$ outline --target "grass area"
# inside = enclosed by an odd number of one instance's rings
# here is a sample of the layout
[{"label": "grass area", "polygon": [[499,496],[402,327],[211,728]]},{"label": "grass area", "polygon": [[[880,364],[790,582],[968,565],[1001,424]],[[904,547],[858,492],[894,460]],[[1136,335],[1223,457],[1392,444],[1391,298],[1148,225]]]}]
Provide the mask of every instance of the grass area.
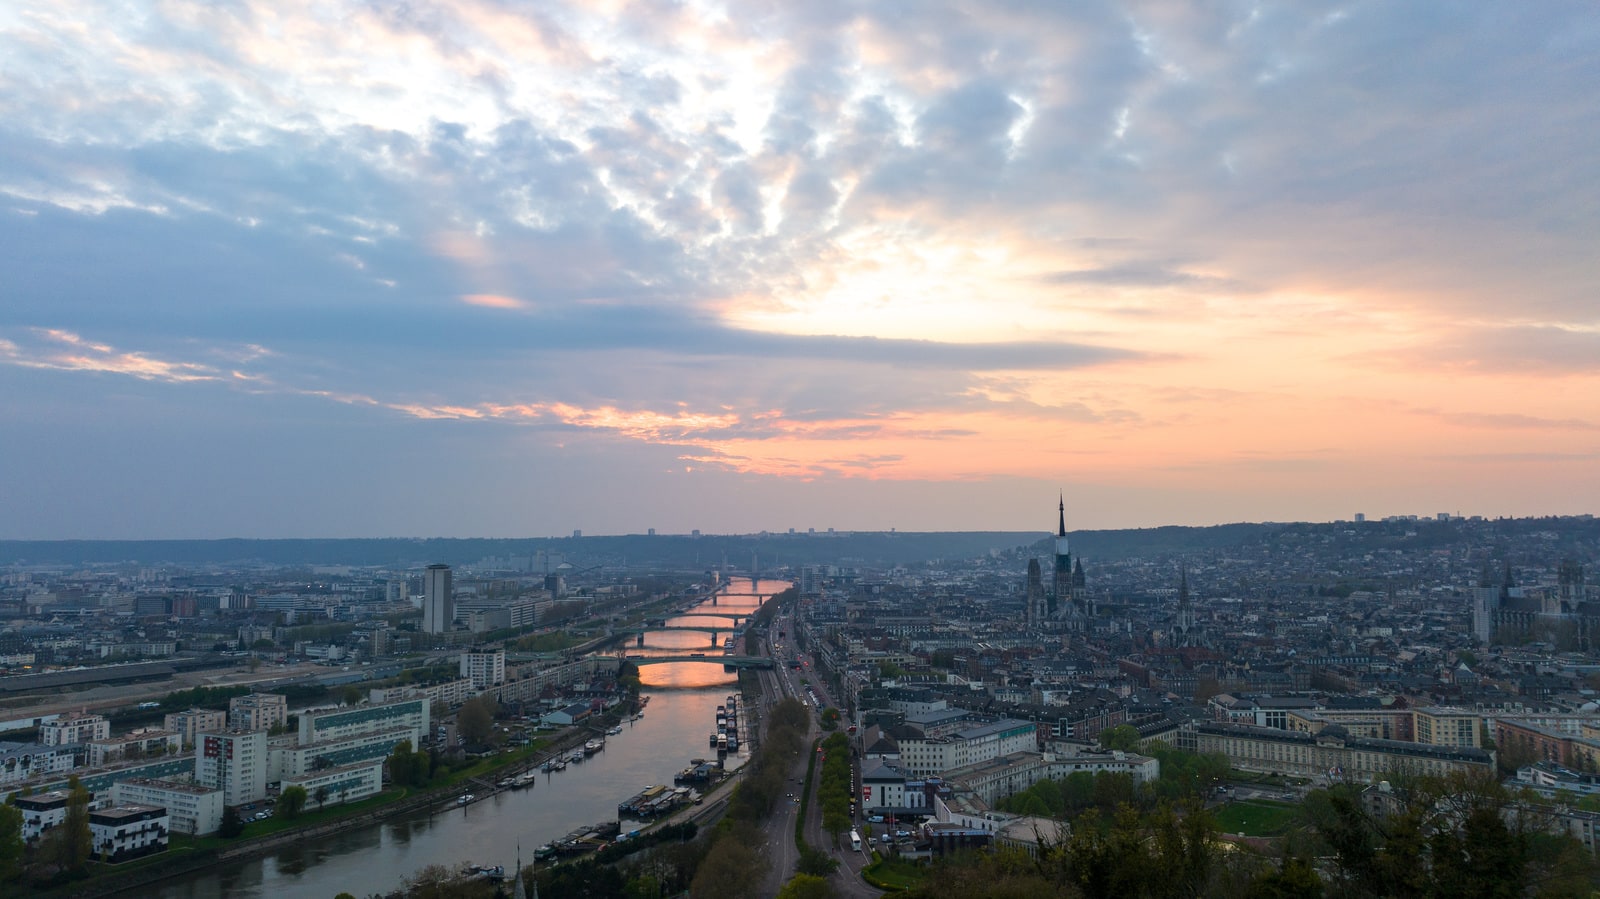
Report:
[{"label": "grass area", "polygon": [[882,889],[891,890],[904,890],[920,885],[931,869],[921,863],[892,857],[882,857],[863,870],[863,875],[868,882]]},{"label": "grass area", "polygon": [[558,652],[581,644],[585,639],[564,630],[540,634],[535,634],[515,640],[515,650],[525,652]]},{"label": "grass area", "polygon": [[1277,802],[1255,801],[1242,801],[1232,803],[1215,810],[1214,814],[1220,830],[1226,833],[1260,837],[1277,835],[1285,831],[1294,820],[1298,811],[1298,806]]}]

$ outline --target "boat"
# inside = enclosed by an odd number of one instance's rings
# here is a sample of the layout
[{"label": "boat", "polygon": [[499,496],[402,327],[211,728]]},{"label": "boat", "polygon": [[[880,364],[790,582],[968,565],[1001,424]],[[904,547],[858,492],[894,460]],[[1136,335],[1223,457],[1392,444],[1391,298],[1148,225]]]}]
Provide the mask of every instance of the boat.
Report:
[{"label": "boat", "polygon": [[664,785],[651,785],[618,805],[618,815],[624,817],[647,817],[652,806],[670,789]]},{"label": "boat", "polygon": [[457,802],[461,805],[465,805],[471,802],[475,799],[475,795],[470,793],[459,796]]},{"label": "boat", "polygon": [[585,742],[583,749],[584,755],[590,755],[600,751],[604,748],[604,740],[592,739]]},{"label": "boat", "polygon": [[546,861],[555,857],[557,853],[554,843],[547,843],[536,848],[534,852],[534,859],[537,861]]},{"label": "boat", "polygon": [[571,751],[566,757],[566,761],[573,763],[581,763],[586,757],[582,748]]},{"label": "boat", "polygon": [[709,746],[712,748],[716,748],[718,744],[718,733],[711,733],[709,740]]},{"label": "boat", "polygon": [[613,736],[621,734],[623,728],[619,725],[616,725],[606,730],[606,734]]},{"label": "boat", "polygon": [[537,774],[532,771],[528,771],[513,780],[513,787],[519,789],[534,786],[537,781]]},{"label": "boat", "polygon": [[467,865],[464,870],[465,876],[496,882],[504,881],[505,876],[504,866],[496,865],[490,866],[476,865]]},{"label": "boat", "polygon": [[719,733],[717,737],[717,748],[719,753],[724,753],[729,751],[729,740],[726,733]]}]

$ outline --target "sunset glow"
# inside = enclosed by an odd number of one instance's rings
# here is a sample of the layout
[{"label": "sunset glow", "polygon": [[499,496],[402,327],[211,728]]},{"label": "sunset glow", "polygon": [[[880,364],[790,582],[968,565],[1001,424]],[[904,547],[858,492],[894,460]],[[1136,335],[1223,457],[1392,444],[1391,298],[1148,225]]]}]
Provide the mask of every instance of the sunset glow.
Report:
[{"label": "sunset glow", "polygon": [[[618,4],[239,4],[222,7],[65,0],[0,11],[0,239],[11,251],[0,303],[0,406],[12,435],[0,496],[25,509],[0,537],[123,536],[142,524],[113,497],[193,495],[144,523],[169,536],[289,534],[309,508],[319,534],[759,529],[791,522],[852,528],[1048,528],[1051,498],[1064,491],[1077,528],[1444,511],[1490,515],[1594,512],[1600,496],[1600,129],[1591,86],[1600,82],[1600,31],[1584,4],[1211,8],[1167,3],[992,9],[980,6]],[[228,458],[243,459],[268,501],[246,522],[227,507]],[[441,478],[452,487],[423,510],[397,500]]]}]

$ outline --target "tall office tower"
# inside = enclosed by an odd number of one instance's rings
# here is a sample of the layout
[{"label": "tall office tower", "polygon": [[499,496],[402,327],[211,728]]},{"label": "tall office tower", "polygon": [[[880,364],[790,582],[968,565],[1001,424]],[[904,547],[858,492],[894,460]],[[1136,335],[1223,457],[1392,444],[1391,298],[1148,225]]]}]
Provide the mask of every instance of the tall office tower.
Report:
[{"label": "tall office tower", "polygon": [[451,568],[443,564],[433,564],[426,569],[424,580],[423,631],[429,633],[444,633],[451,629],[454,618],[454,606]]}]

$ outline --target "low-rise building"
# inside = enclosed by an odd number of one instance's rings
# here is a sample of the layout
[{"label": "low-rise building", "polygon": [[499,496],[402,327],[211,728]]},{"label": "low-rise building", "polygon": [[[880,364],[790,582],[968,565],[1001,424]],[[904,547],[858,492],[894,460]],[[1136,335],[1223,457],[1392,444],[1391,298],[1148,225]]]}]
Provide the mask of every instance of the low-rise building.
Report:
[{"label": "low-rise building", "polygon": [[76,765],[75,747],[68,745],[46,746],[36,743],[0,742],[0,785],[18,783],[53,774],[71,771]]},{"label": "low-rise building", "polygon": [[326,742],[353,736],[405,728],[410,731],[412,746],[419,746],[429,729],[430,701],[419,697],[390,703],[363,705],[341,709],[320,711],[308,710],[299,715],[299,744],[304,745]]},{"label": "low-rise building", "polygon": [[102,861],[116,863],[162,851],[167,848],[169,835],[169,818],[165,809],[151,806],[132,805],[114,807],[90,812],[91,853]]},{"label": "low-rise building", "polygon": [[181,751],[183,742],[181,735],[174,731],[148,730],[88,742],[85,746],[85,757],[89,766],[97,767],[120,761],[160,757],[176,754]]},{"label": "low-rise building", "polygon": [[1154,758],[1119,751],[1087,752],[1069,755],[1058,755],[1024,751],[946,771],[943,779],[957,794],[971,794],[987,806],[995,806],[1005,797],[1025,790],[1043,780],[1063,780],[1075,773],[1094,775],[1102,773],[1127,774],[1139,785],[1159,779],[1159,761]]},{"label": "low-rise building", "polygon": [[80,715],[68,718],[62,718],[42,723],[39,728],[39,743],[45,746],[58,746],[84,743],[108,738],[110,734],[110,722],[102,715]]},{"label": "low-rise building", "polygon": [[138,805],[164,808],[169,816],[171,830],[176,833],[198,836],[209,834],[219,830],[224,810],[224,795],[221,790],[192,783],[175,781],[138,778],[117,781],[111,789],[111,802],[118,806]]},{"label": "low-rise building", "polygon": [[942,736],[918,737],[898,737],[901,768],[912,775],[939,775],[949,770],[1036,748],[1036,724],[1012,719],[968,726],[946,731]]},{"label": "low-rise building", "polygon": [[1440,776],[1454,772],[1493,773],[1494,756],[1485,750],[1350,736],[1342,725],[1326,725],[1316,734],[1218,722],[1201,722],[1193,728],[1197,752],[1220,752],[1228,757],[1232,766],[1244,770],[1311,778],[1325,777],[1363,782],[1377,781],[1395,772]]},{"label": "low-rise building", "polygon": [[191,747],[195,744],[198,733],[215,732],[226,729],[227,713],[219,710],[192,708],[187,710],[166,714],[163,719],[163,729],[180,734],[184,747]]},{"label": "low-rise building", "polygon": [[282,787],[299,786],[305,789],[307,797],[307,809],[358,801],[382,791],[384,759],[378,758],[352,764],[312,771],[296,775],[285,776],[281,781]]},{"label": "low-rise building", "polygon": [[11,802],[23,813],[22,837],[25,842],[31,843],[53,828],[64,823],[70,796],[66,791],[51,791],[30,796],[17,796]]}]

